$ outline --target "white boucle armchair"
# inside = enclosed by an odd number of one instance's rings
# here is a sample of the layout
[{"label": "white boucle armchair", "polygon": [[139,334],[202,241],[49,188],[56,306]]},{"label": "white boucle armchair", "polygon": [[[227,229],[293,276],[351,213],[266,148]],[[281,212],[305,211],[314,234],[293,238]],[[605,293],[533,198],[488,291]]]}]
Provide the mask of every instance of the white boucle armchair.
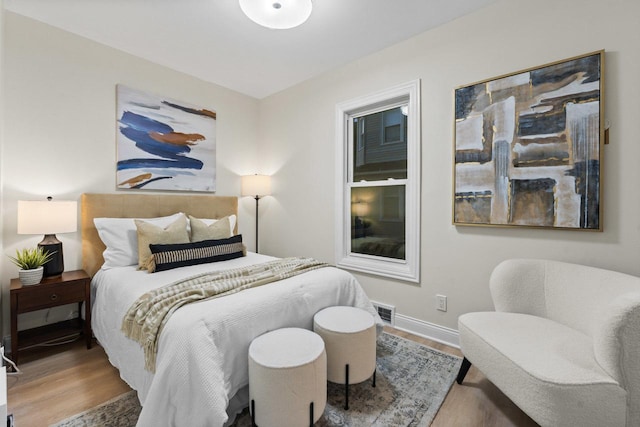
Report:
[{"label": "white boucle armchair", "polygon": [[514,259],[502,262],[494,270],[490,279],[490,288],[496,311],[468,313],[459,317],[460,346],[465,358],[457,380],[460,385],[472,363],[530,417],[542,426],[640,426],[640,278],[616,272],[580,265],[544,260]]}]

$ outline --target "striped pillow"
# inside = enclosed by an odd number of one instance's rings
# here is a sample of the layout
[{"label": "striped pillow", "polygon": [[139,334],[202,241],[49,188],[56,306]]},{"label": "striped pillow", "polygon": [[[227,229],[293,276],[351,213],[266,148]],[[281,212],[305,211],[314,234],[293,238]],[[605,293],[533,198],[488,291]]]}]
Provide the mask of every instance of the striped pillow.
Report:
[{"label": "striped pillow", "polygon": [[242,242],[242,235],[237,235],[229,238],[214,240],[206,240],[198,242],[173,244],[149,244],[152,255],[147,266],[149,272],[170,270],[175,268],[206,263],[228,260],[238,258],[246,255],[246,249]]}]

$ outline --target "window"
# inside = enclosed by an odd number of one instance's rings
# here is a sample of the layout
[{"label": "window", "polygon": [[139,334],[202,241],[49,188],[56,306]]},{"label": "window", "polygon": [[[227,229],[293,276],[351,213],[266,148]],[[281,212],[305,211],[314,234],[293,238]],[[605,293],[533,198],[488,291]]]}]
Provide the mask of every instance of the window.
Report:
[{"label": "window", "polygon": [[419,281],[420,156],[419,99],[419,80],[337,105],[337,191],[338,197],[336,237],[337,265],[346,268],[415,282]]}]

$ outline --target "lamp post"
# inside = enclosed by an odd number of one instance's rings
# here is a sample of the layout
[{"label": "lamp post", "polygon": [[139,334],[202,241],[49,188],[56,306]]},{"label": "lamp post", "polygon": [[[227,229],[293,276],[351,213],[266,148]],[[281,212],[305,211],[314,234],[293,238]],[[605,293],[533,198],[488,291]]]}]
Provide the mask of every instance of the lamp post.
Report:
[{"label": "lamp post", "polygon": [[256,240],[255,249],[256,253],[259,253],[258,239],[259,235],[258,230],[258,209],[259,199],[264,196],[270,195],[271,191],[271,177],[267,175],[260,175],[257,174],[253,175],[247,175],[242,177],[242,196],[253,196],[256,202],[255,217],[255,227],[256,233],[255,242]]}]

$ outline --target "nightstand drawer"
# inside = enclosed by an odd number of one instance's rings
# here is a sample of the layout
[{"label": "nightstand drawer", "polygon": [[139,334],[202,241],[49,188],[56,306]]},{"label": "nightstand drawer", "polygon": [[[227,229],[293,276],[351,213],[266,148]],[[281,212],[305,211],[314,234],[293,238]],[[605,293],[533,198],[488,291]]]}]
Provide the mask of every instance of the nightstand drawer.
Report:
[{"label": "nightstand drawer", "polygon": [[[45,277],[38,285],[28,286],[23,286],[18,278],[11,279],[10,286],[11,314],[11,352],[13,361],[18,363],[20,350],[27,350],[38,345],[49,343],[61,339],[67,339],[78,332],[82,332],[85,338],[87,350],[91,348],[92,343],[91,320],[90,283],[91,277],[83,270],[62,272],[61,276]],[[80,315],[75,319],[45,325],[18,332],[18,315],[24,313],[75,303],[84,302],[84,316]]]},{"label": "nightstand drawer", "polygon": [[42,308],[53,307],[75,302],[79,302],[85,300],[85,290],[83,282],[78,284],[68,284],[56,286],[47,286],[35,292],[20,295],[18,299],[18,312],[22,312],[31,311]]}]

